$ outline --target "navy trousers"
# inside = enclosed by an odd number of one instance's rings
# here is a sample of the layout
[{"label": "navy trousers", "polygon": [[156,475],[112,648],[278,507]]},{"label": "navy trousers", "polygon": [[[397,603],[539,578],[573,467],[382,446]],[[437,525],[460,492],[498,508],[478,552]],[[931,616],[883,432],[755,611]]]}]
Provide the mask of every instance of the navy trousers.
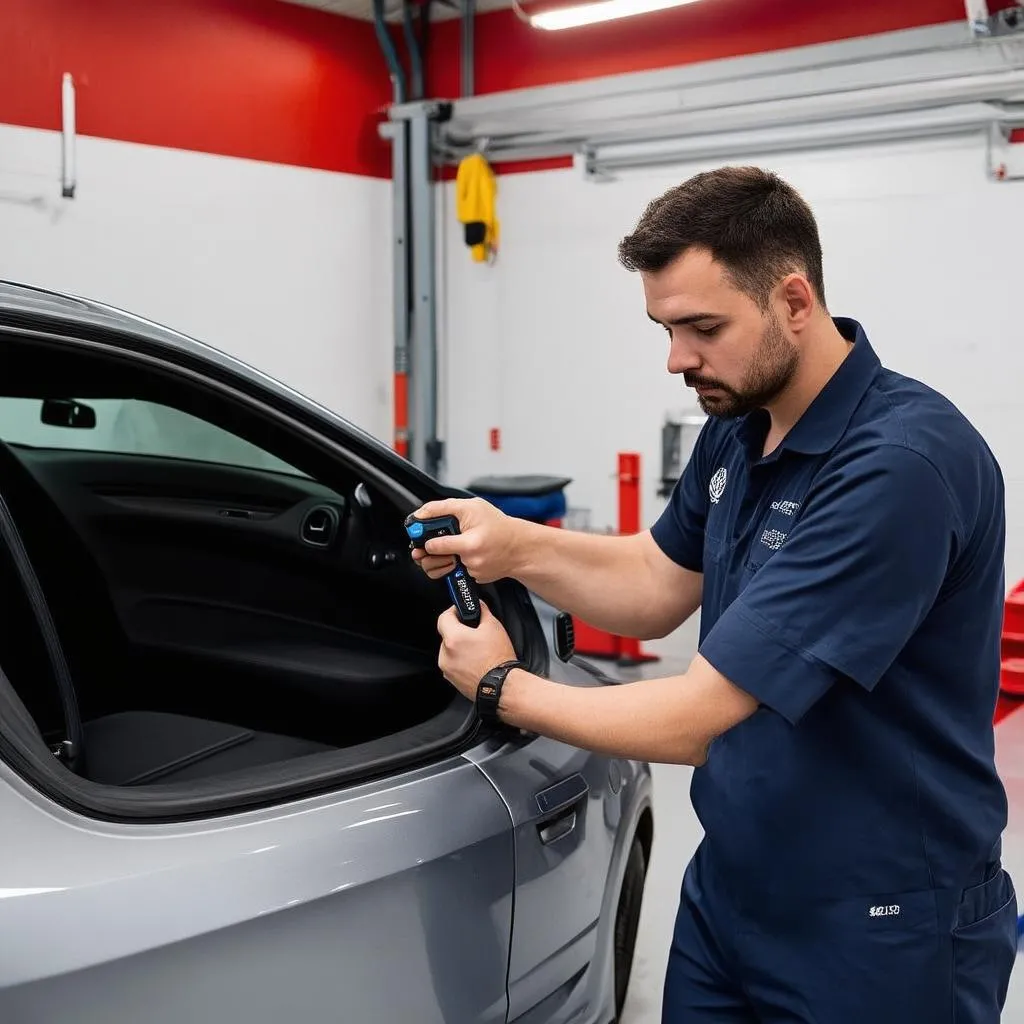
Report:
[{"label": "navy trousers", "polygon": [[779,912],[755,910],[743,904],[698,853],[685,874],[664,989],[662,1024],[999,1024],[1017,948],[1017,902],[1010,876],[997,864],[976,885],[953,892],[941,890],[899,894],[874,907],[864,898],[791,904]]}]

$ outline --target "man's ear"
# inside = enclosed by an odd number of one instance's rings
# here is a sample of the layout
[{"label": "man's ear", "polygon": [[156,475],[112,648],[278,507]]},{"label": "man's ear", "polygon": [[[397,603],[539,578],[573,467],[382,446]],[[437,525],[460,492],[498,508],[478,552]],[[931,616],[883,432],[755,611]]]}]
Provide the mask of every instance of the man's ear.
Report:
[{"label": "man's ear", "polygon": [[799,332],[805,329],[816,309],[817,302],[813,288],[805,276],[798,273],[790,273],[779,283],[778,292],[784,315],[784,323],[792,332]]}]

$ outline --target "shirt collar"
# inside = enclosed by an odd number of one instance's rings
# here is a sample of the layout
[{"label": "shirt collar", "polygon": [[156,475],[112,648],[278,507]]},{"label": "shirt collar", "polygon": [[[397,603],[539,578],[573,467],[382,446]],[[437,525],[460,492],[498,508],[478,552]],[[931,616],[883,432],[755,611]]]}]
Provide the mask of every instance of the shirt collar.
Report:
[{"label": "shirt collar", "polygon": [[[807,454],[821,454],[833,448],[841,438],[862,398],[876,377],[881,365],[860,323],[850,318],[834,317],[833,321],[842,336],[853,343],[853,347],[843,362],[786,436],[772,455],[787,450]],[[758,410],[741,419],[736,435],[748,446],[760,448],[767,428],[767,412]],[[759,450],[753,460],[761,459]]]}]

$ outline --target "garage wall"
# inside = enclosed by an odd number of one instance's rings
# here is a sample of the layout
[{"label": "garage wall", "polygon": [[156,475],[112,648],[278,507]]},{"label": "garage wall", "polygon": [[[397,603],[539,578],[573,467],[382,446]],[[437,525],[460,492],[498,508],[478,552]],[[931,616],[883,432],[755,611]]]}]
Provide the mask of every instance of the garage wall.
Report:
[{"label": "garage wall", "polygon": [[[5,0],[0,51],[0,277],[84,294],[181,329],[249,361],[332,407],[380,437],[390,437],[392,375],[390,217],[390,153],[375,131],[391,93],[386,71],[371,25],[272,0]],[[67,70],[77,85],[77,195],[72,201],[60,198],[60,77]]]},{"label": "garage wall", "polygon": [[[649,199],[707,164],[624,174],[614,183],[588,184],[569,169],[507,176],[501,180],[502,250],[495,266],[473,265],[462,243],[449,184],[439,202],[444,235],[442,331],[450,480],[461,484],[481,473],[543,472],[571,476],[570,505],[590,509],[592,527],[615,526],[617,519],[616,452],[638,450],[643,460],[642,519],[649,524],[664,505],[656,495],[660,458],[660,428],[666,415],[699,412],[688,390],[665,370],[666,338],[645,316],[640,279],[617,266],[616,243],[634,224]],[[805,193],[820,220],[830,310],[861,319],[884,362],[945,392],[983,432],[1000,460],[1007,480],[1009,531],[1006,569],[1011,580],[1024,576],[1024,533],[1011,525],[1024,520],[1024,448],[1020,443],[1024,411],[1020,398],[1024,351],[1019,339],[1020,238],[1024,232],[1024,183],[988,181],[981,136],[749,160],[779,172]],[[488,445],[490,427],[502,429],[502,450],[493,453]]]},{"label": "garage wall", "polygon": [[91,138],[78,140],[79,187],[75,200],[61,200],[59,178],[44,169],[59,167],[60,138],[58,134],[0,125],[0,277],[87,296],[177,328],[252,363],[386,438],[391,423],[390,184],[365,177]]}]

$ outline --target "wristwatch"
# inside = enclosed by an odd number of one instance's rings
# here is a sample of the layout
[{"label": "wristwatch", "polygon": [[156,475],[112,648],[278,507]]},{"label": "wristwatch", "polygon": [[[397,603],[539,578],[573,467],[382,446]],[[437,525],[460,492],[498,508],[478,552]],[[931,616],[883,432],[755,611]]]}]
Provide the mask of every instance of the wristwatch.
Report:
[{"label": "wristwatch", "polygon": [[476,700],[476,707],[481,719],[489,723],[499,722],[498,709],[502,688],[509,672],[516,668],[526,668],[525,664],[517,660],[512,660],[503,663],[491,669],[483,676],[478,685]]}]

